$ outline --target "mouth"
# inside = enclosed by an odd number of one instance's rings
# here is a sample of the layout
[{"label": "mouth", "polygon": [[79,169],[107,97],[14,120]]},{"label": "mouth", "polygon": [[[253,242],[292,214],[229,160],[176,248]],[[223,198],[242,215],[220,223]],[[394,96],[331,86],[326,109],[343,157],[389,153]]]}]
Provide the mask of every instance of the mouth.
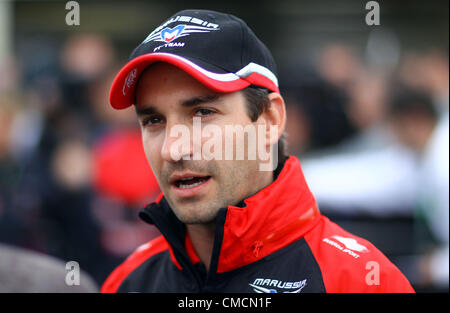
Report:
[{"label": "mouth", "polygon": [[182,178],[178,179],[175,179],[172,184],[174,186],[177,188],[182,189],[187,189],[196,187],[203,184],[208,181],[211,177],[212,176],[191,176]]},{"label": "mouth", "polygon": [[169,181],[173,193],[177,198],[181,198],[185,199],[195,197],[205,193],[208,189],[207,187],[212,179],[212,176],[210,176],[189,172],[184,172],[186,173],[173,174]]}]

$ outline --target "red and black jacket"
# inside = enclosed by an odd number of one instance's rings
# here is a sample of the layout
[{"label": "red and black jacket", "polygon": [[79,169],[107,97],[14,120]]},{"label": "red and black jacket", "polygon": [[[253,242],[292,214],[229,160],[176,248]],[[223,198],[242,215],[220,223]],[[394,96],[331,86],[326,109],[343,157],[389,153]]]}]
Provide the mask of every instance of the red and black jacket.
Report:
[{"label": "red and black jacket", "polygon": [[143,220],[156,226],[163,235],[139,247],[119,266],[115,269],[102,286],[102,292],[231,292],[285,293],[314,292],[415,292],[405,277],[372,243],[347,232],[319,212],[315,200],[306,183],[298,159],[291,155],[276,173],[274,182],[237,205],[220,209],[217,218],[216,231],[210,267],[208,273],[195,252],[184,225],[176,218],[164,197],[160,196],[156,202],[144,208],[140,215]]}]

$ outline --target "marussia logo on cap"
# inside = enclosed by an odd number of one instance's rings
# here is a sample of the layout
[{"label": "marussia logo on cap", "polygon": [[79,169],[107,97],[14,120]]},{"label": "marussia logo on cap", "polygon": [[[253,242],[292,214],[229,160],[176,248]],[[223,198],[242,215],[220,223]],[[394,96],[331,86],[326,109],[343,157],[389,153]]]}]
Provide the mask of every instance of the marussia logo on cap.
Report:
[{"label": "marussia logo on cap", "polygon": [[162,30],[161,31],[160,36],[161,34],[161,39],[166,42],[170,42],[175,39],[179,37],[183,31],[185,29],[186,25],[178,25],[177,27],[171,28],[167,27]]},{"label": "marussia logo on cap", "polygon": [[[154,30],[142,43],[146,43],[151,41],[155,41],[169,43],[176,39],[181,37],[188,36],[192,33],[207,33],[216,30],[220,29],[218,25],[197,18],[186,16],[177,16],[169,20]],[[180,24],[172,28],[168,26],[168,25],[175,22],[181,22],[190,23],[196,25]]]}]

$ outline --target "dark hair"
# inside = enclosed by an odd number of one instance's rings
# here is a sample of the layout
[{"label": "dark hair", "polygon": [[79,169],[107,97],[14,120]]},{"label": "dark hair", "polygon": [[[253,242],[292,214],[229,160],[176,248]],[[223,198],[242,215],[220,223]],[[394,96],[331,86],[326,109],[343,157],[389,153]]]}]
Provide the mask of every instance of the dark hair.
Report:
[{"label": "dark hair", "polygon": [[[262,113],[268,109],[270,105],[270,100],[268,96],[271,91],[265,88],[255,86],[251,86],[242,90],[247,102],[247,112],[252,122],[256,121]],[[282,162],[286,158],[288,154],[287,147],[286,134],[283,132],[277,144],[278,148],[278,163]]]},{"label": "dark hair", "polygon": [[438,113],[431,97],[427,92],[406,87],[400,87],[391,94],[391,98],[389,104],[389,113],[391,117],[395,117],[402,116],[410,114],[419,114],[435,120],[438,118]]}]

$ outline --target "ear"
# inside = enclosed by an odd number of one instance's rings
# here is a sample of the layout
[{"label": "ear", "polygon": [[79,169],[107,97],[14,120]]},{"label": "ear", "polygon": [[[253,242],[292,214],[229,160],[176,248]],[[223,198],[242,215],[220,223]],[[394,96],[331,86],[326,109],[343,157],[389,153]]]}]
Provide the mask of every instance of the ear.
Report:
[{"label": "ear", "polygon": [[[261,117],[265,119],[266,123],[266,142],[271,145],[275,144],[281,136],[285,128],[286,122],[286,113],[285,104],[284,100],[280,94],[275,92],[271,92],[268,96],[270,103],[266,111],[262,113]],[[270,130],[274,125],[277,130],[277,136],[270,136]]]}]

